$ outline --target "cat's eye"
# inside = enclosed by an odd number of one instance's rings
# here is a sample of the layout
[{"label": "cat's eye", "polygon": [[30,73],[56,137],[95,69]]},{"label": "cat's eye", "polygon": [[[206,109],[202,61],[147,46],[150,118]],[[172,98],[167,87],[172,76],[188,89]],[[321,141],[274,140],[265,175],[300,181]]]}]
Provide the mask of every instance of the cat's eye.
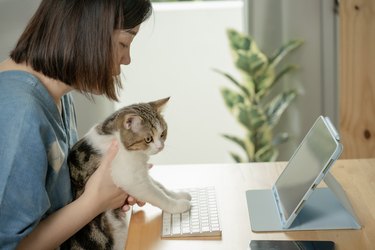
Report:
[{"label": "cat's eye", "polygon": [[152,137],[149,137],[145,138],[145,140],[146,143],[150,143],[154,140],[153,139]]}]

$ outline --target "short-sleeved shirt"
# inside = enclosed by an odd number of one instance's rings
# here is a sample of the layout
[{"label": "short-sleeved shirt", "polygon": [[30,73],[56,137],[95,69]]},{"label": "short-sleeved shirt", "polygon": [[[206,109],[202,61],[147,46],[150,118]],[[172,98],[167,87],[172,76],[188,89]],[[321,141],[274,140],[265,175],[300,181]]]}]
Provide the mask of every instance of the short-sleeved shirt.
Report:
[{"label": "short-sleeved shirt", "polygon": [[0,75],[0,249],[15,249],[20,240],[33,230],[40,220],[72,201],[72,196],[69,170],[67,164],[67,157],[70,148],[77,140],[75,113],[71,95],[67,94],[61,98],[62,112],[60,113],[52,97],[44,86],[35,76],[23,71],[2,71]]}]

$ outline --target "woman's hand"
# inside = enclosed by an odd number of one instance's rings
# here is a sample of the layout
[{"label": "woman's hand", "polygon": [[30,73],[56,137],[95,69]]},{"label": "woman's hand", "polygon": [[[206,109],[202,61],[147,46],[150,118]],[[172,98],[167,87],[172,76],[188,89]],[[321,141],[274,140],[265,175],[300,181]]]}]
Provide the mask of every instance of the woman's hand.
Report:
[{"label": "woman's hand", "polygon": [[141,207],[145,205],[145,202],[139,201],[134,198],[135,197],[129,196],[128,196],[125,203],[122,207],[122,209],[125,213],[126,212],[130,210],[130,206],[132,206],[136,204]]},{"label": "woman's hand", "polygon": [[98,168],[89,179],[86,184],[84,194],[95,197],[98,197],[92,200],[98,203],[101,212],[105,211],[109,209],[116,209],[121,207],[124,212],[130,210],[130,206],[137,204],[142,207],[145,203],[140,201],[137,201],[134,197],[130,196],[124,191],[120,188],[116,186],[113,182],[111,174],[111,164],[117,153],[119,148],[118,142],[114,140],[111,144],[107,152],[103,157],[101,164]]},{"label": "woman's hand", "polygon": [[111,144],[108,150],[103,157],[100,165],[96,171],[92,175],[89,179],[86,184],[85,189],[83,196],[89,197],[93,201],[93,205],[98,205],[99,213],[110,209],[114,209],[124,207],[128,198],[128,194],[120,188],[116,186],[113,182],[111,174],[111,164],[117,153],[119,148],[118,142],[114,140]]}]

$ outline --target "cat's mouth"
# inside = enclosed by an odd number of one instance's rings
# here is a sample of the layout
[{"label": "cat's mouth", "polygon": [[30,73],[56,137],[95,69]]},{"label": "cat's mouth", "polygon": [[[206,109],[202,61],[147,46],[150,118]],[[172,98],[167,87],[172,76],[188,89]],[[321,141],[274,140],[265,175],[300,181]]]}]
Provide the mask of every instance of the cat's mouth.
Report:
[{"label": "cat's mouth", "polygon": [[154,155],[160,152],[161,150],[162,152],[162,148],[158,149],[153,149],[148,151],[147,154],[150,155]]}]

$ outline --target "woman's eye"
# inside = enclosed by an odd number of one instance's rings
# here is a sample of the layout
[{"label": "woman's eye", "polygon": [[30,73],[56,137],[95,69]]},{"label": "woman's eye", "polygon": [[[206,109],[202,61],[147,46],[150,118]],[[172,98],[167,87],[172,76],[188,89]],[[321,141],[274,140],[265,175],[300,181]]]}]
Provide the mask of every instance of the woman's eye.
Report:
[{"label": "woman's eye", "polygon": [[129,47],[125,44],[120,42],[121,47],[123,48],[127,48]]},{"label": "woman's eye", "polygon": [[150,143],[154,140],[153,139],[152,137],[149,137],[145,138],[145,140],[146,143]]}]

